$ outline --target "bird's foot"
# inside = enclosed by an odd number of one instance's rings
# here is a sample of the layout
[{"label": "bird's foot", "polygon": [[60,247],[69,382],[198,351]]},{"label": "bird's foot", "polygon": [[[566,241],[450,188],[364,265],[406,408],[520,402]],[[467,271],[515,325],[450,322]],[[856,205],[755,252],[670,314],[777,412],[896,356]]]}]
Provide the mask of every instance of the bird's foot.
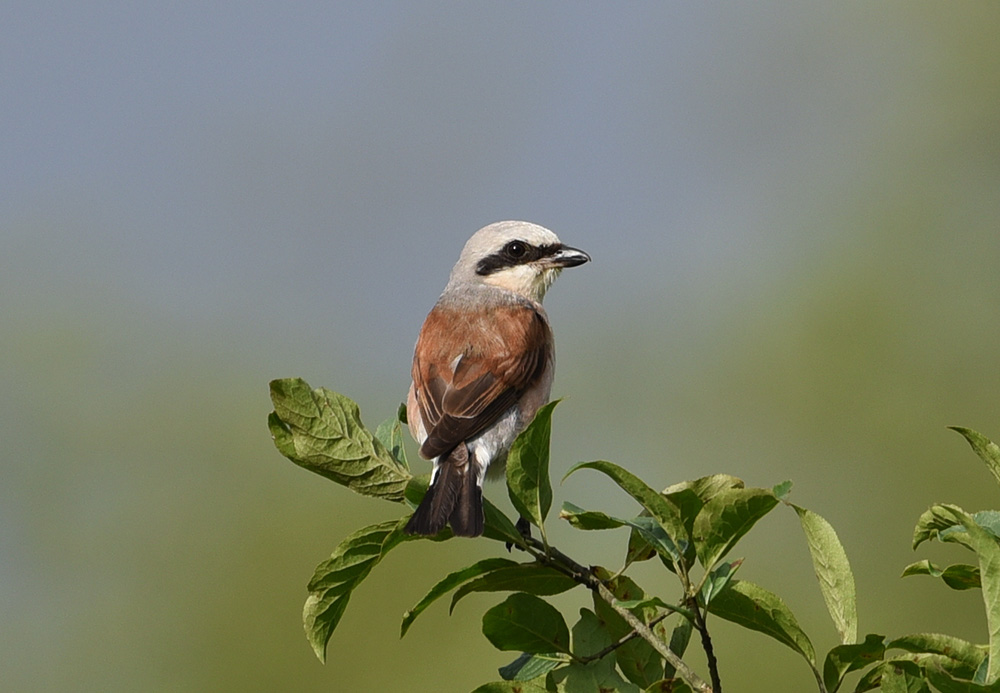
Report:
[{"label": "bird's foot", "polygon": [[[515,527],[526,543],[531,539],[530,521],[523,517],[519,517],[518,521],[516,522]],[[506,542],[505,545],[509,553],[514,545],[513,542]],[[519,549],[523,550],[519,545]]]}]

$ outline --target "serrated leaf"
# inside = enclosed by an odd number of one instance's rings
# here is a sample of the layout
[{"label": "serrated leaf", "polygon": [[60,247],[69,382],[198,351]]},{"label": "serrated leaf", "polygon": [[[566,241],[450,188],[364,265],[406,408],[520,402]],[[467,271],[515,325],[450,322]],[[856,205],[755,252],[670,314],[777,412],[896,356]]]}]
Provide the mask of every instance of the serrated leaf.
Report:
[{"label": "serrated leaf", "polygon": [[825,603],[843,644],[852,644],[856,641],[858,624],[855,581],[847,555],[834,529],[823,517],[812,511],[792,505],[799,517],[808,545],[814,569]]},{"label": "serrated leaf", "polygon": [[508,492],[515,509],[525,518],[544,531],[543,524],[552,503],[552,491],[549,475],[549,449],[552,411],[560,400],[553,400],[539,409],[530,425],[516,438],[508,453],[506,471]]},{"label": "serrated leaf", "polygon": [[314,390],[301,378],[274,380],[269,384],[274,410],[268,417],[269,427],[277,449],[295,464],[334,481],[360,494],[401,502],[410,476],[407,470],[401,467],[378,439],[363,426],[357,404],[343,395],[322,388]]},{"label": "serrated leaf", "polygon": [[918,633],[904,636],[888,642],[885,649],[898,649],[917,654],[934,654],[944,656],[955,663],[946,667],[951,674],[973,678],[986,658],[986,648],[952,636],[934,633]]},{"label": "serrated leaf", "polygon": [[528,681],[500,681],[485,684],[476,688],[472,693],[549,693],[547,689]]},{"label": "serrated leaf", "polygon": [[578,585],[576,581],[551,567],[536,562],[502,566],[462,585],[454,594],[449,610],[453,611],[457,602],[472,592],[491,592],[510,591],[527,593],[538,596],[549,596],[562,593]]},{"label": "serrated leaf", "polygon": [[569,655],[556,653],[552,654],[534,654],[522,653],[516,660],[498,670],[502,678],[506,681],[530,681],[544,675],[553,670],[570,662]]},{"label": "serrated leaf", "polygon": [[951,588],[957,590],[967,590],[981,587],[979,567],[966,564],[955,564],[943,569],[926,559],[911,564],[905,567],[901,576],[925,575],[940,578]]},{"label": "serrated leaf", "polygon": [[719,593],[707,607],[708,611],[722,618],[767,635],[784,644],[799,653],[815,668],[816,662],[815,651],[810,640],[799,626],[793,614],[780,597],[757,585],[743,580],[733,580],[726,589]]},{"label": "serrated leaf", "polygon": [[404,613],[401,627],[400,638],[404,636],[417,617],[435,601],[460,585],[484,574],[505,567],[518,565],[515,561],[504,558],[487,558],[460,570],[451,573],[440,581],[412,608]]},{"label": "serrated leaf", "polygon": [[688,545],[688,536],[678,508],[668,499],[651,488],[640,479],[618,465],[605,461],[581,462],[571,468],[564,477],[564,480],[580,469],[593,469],[601,472],[610,477],[615,483],[644,507],[660,524],[678,547]]},{"label": "serrated leaf", "polygon": [[560,512],[559,517],[569,522],[571,526],[583,530],[603,530],[619,528],[624,526],[624,522],[602,512],[586,510],[569,502],[564,502]]},{"label": "serrated leaf", "polygon": [[390,550],[401,543],[415,538],[403,533],[405,519],[379,523],[366,527],[350,535],[339,544],[329,559],[318,566],[308,586],[309,593],[304,607],[303,618],[307,637],[318,658],[324,662],[327,643],[343,615],[353,591]]},{"label": "serrated leaf", "polygon": [[1000,484],[1000,447],[988,438],[977,432],[969,428],[957,427],[948,427],[961,434],[967,441],[976,453],[984,462],[998,484]]},{"label": "serrated leaf", "polygon": [[978,525],[972,517],[956,506],[945,505],[941,508],[963,526],[968,534],[970,545],[976,553],[979,561],[980,574],[989,635],[989,646],[988,655],[989,663],[986,684],[994,684],[1000,677],[1000,546],[994,536]]},{"label": "serrated leaf", "polygon": [[698,559],[705,568],[710,570],[718,560],[724,557],[753,526],[756,522],[767,514],[777,505],[778,501],[770,490],[735,488],[722,491],[706,503],[696,518],[692,534]]},{"label": "serrated leaf", "polygon": [[857,644],[844,644],[834,647],[825,658],[823,670],[823,678],[827,693],[835,693],[840,687],[846,674],[868,666],[882,659],[885,651],[884,636],[869,633],[863,643]]},{"label": "serrated leaf", "polygon": [[545,601],[536,596],[524,593],[516,593],[511,595],[503,602],[489,609],[483,616],[483,633],[492,644],[498,649],[506,651],[514,650],[533,654],[542,654],[556,652],[569,653],[569,630],[559,611]]}]

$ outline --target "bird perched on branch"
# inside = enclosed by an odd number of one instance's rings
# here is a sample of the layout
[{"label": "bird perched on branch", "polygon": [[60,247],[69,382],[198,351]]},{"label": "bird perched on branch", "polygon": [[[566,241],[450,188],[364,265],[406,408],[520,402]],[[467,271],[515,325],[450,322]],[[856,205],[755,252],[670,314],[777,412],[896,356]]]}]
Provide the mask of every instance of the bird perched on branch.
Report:
[{"label": "bird perched on branch", "polygon": [[540,301],[563,268],[578,266],[590,260],[588,253],[562,244],[553,232],[536,224],[520,221],[503,221],[481,228],[467,242],[441,296],[425,320],[415,347],[407,409],[409,428],[420,446],[419,455],[434,462],[429,489],[405,528],[409,534],[435,535],[448,523],[456,536],[481,536],[484,527],[482,485],[489,468],[491,478],[502,474],[508,450],[516,437],[531,421],[539,407],[548,402],[554,368],[554,341],[546,313]]}]

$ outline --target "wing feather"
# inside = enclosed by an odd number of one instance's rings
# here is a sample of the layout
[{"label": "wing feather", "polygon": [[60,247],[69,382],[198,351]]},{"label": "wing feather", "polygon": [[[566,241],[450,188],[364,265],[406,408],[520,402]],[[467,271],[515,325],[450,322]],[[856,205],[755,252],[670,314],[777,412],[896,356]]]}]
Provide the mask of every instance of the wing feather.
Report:
[{"label": "wing feather", "polygon": [[518,401],[522,393],[541,377],[550,358],[552,346],[551,331],[544,315],[530,305],[518,304],[497,306],[474,315],[439,305],[428,315],[416,347],[412,374],[417,403],[427,436],[419,451],[422,456],[431,459],[449,451],[457,445],[474,437],[490,426]]}]

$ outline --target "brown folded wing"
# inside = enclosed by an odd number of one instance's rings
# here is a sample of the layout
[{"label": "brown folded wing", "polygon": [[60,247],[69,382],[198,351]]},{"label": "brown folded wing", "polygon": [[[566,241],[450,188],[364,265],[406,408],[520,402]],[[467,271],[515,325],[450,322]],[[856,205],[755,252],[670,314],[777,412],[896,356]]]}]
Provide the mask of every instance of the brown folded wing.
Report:
[{"label": "brown folded wing", "polygon": [[551,333],[545,317],[529,305],[496,306],[474,314],[438,306],[428,315],[416,346],[412,374],[417,402],[427,436],[420,450],[421,456],[431,459],[447,452],[485,430],[518,401],[521,394],[539,379],[544,371],[551,347]]}]

